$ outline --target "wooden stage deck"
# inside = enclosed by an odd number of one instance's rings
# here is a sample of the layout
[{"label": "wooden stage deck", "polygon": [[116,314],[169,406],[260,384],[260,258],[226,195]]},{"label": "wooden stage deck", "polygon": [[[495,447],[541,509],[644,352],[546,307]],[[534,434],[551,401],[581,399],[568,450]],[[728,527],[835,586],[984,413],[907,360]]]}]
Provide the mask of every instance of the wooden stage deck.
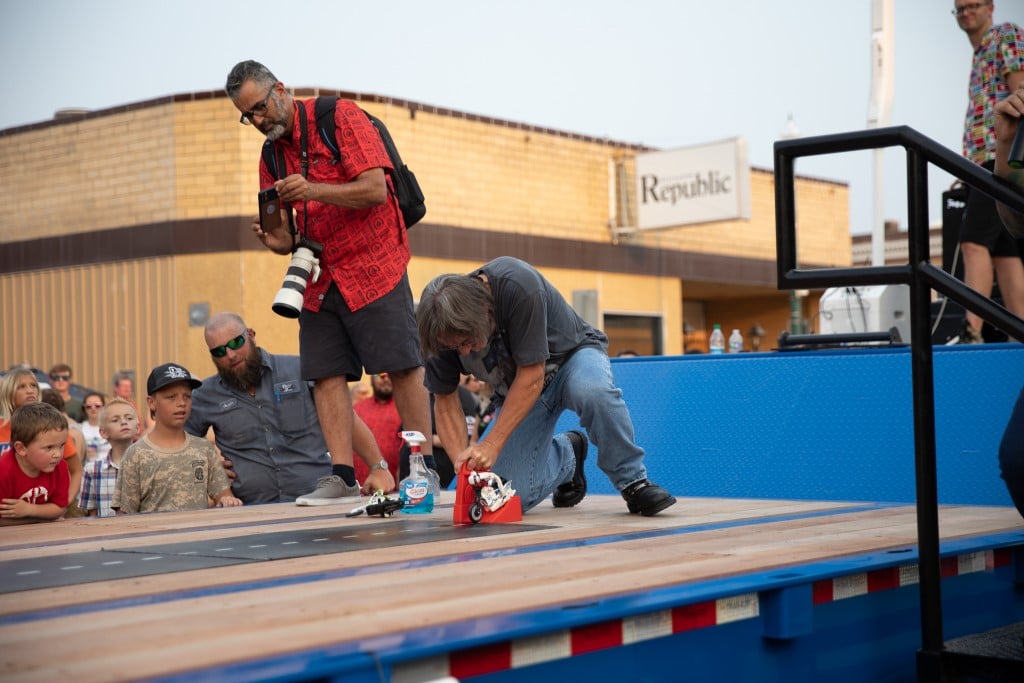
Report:
[{"label": "wooden stage deck", "polygon": [[[487,671],[487,662],[457,664],[457,654],[551,629],[574,636],[589,623],[668,610],[677,628],[633,623],[635,639],[643,638],[643,628],[678,631],[684,605],[717,604],[719,622],[765,615],[764,590],[802,583],[813,586],[815,603],[834,576],[835,600],[841,597],[840,576],[889,569],[898,572],[898,584],[914,583],[915,508],[908,505],[683,497],[675,507],[652,519],[627,514],[620,498],[590,495],[577,509],[556,510],[546,503],[526,515],[522,524],[451,527],[453,494],[446,491],[432,515],[344,518],[347,507],[302,508],[287,504],[85,520],[0,529],[0,681],[13,681],[213,680],[298,679],[310,672],[348,666],[370,654],[374,679],[410,680]],[[1008,507],[943,506],[940,510],[943,551],[958,558],[959,573],[992,571],[1024,537],[1019,513]]]}]

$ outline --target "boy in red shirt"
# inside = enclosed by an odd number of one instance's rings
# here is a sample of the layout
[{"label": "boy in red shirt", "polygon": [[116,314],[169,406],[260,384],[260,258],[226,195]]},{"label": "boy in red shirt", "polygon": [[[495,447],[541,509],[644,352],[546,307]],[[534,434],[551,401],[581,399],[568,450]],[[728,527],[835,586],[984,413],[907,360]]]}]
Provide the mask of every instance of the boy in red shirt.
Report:
[{"label": "boy in red shirt", "polygon": [[53,406],[45,403],[29,403],[16,409],[11,418],[11,450],[0,457],[0,526],[4,526],[56,520],[63,515],[68,504],[70,477],[67,465],[63,457],[64,445],[68,437],[68,419]]}]

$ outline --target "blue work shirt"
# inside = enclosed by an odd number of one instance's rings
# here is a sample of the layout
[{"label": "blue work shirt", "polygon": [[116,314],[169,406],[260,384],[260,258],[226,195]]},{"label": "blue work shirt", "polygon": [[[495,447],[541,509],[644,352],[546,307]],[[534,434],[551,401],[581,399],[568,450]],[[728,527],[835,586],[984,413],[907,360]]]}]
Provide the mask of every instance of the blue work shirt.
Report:
[{"label": "blue work shirt", "polygon": [[224,457],[232,461],[236,477],[232,482],[232,493],[246,504],[290,501],[315,489],[318,477],[331,475],[331,460],[316,414],[311,384],[301,379],[299,356],[272,355],[260,348],[263,377],[254,397],[230,386],[217,375],[206,378],[201,387],[194,390],[191,414],[185,426],[186,432],[203,437],[212,426],[217,445]]}]

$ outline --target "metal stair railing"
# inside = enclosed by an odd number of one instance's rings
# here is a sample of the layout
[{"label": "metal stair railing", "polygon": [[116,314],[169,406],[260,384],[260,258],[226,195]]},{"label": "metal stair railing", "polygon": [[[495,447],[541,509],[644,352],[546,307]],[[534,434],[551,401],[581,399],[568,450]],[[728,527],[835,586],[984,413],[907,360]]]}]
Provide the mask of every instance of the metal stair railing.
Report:
[{"label": "metal stair railing", "polygon": [[[910,290],[913,420],[915,451],[915,478],[921,614],[922,647],[917,654],[917,679],[920,683],[942,680],[942,652],[944,647],[941,601],[933,372],[930,309],[930,289],[934,289],[1018,339],[1024,339],[1024,321],[930,263],[928,225],[928,163],[933,164],[1016,211],[1024,212],[1024,193],[984,169],[909,127],[903,126],[777,141],[774,148],[778,289],[821,289],[837,286],[907,284]],[[903,146],[907,156],[908,240],[909,261],[907,265],[798,269],[797,257],[794,159],[801,157],[881,148]]]}]

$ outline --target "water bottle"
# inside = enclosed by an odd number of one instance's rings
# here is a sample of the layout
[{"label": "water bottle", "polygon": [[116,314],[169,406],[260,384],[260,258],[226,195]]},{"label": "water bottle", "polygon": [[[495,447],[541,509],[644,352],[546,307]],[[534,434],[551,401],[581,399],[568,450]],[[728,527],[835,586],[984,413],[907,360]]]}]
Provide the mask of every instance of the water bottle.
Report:
[{"label": "water bottle", "polygon": [[725,338],[723,333],[719,324],[714,324],[710,339],[710,352],[713,354],[722,354],[725,349]]},{"label": "water bottle", "polygon": [[739,329],[733,329],[728,341],[728,353],[740,353],[743,349],[743,339]]},{"label": "water bottle", "polygon": [[[401,433],[402,437],[410,447],[410,452],[418,453],[423,461],[426,468],[427,475],[431,486],[431,491],[435,500],[439,499],[441,494],[440,479],[438,472],[436,470],[436,459],[432,456],[423,456],[420,449],[420,444],[425,441],[425,437],[419,431],[406,431]],[[427,465],[426,457],[431,457],[431,464]]]},{"label": "water bottle", "polygon": [[421,433],[414,431],[404,431],[402,436],[410,446],[409,464],[410,468],[410,474],[399,483],[399,494],[403,504],[401,512],[405,514],[427,514],[432,512],[434,504],[434,488],[430,473],[426,466],[419,446],[425,439]]}]

